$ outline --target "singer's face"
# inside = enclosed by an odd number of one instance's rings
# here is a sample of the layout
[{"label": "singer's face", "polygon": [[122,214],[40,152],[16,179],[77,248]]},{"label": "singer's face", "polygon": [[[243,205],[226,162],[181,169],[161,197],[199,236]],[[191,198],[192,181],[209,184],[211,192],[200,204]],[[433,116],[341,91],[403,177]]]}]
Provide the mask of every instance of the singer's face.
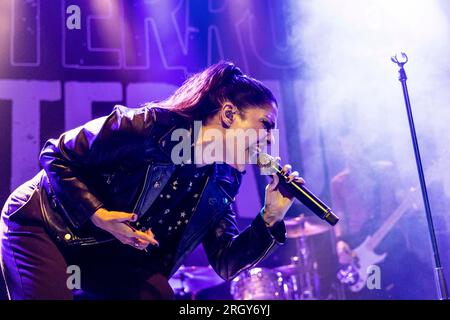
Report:
[{"label": "singer's face", "polygon": [[227,142],[227,152],[231,152],[230,147],[234,149],[234,162],[239,170],[244,170],[245,164],[254,163],[255,156],[258,149],[263,149],[267,147],[267,145],[273,145],[275,141],[274,140],[273,129],[276,129],[278,106],[274,103],[273,104],[260,107],[254,107],[248,108],[237,114],[229,129],[232,129],[239,137],[239,131],[241,131],[240,144],[238,143],[231,144],[231,147]]}]

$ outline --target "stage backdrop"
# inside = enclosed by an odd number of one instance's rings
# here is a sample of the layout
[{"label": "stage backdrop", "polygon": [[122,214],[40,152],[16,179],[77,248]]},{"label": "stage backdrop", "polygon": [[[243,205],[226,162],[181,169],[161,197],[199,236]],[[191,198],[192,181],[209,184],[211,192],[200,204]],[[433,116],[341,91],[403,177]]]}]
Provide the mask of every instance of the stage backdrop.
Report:
[{"label": "stage backdrop", "polygon": [[[0,173],[3,182],[0,186],[0,198],[3,202],[12,190],[39,171],[38,154],[46,140],[96,117],[109,114],[114,104],[123,104],[133,108],[146,101],[165,98],[190,75],[222,59],[234,62],[246,73],[261,80],[272,89],[279,101],[280,152],[284,161],[291,161],[299,167],[301,160],[299,141],[299,118],[301,103],[301,82],[295,80],[303,62],[294,56],[287,40],[283,8],[278,1],[204,1],[200,0],[182,1],[109,1],[9,1],[5,0],[0,3],[0,57],[0,143],[2,147]],[[243,187],[247,201],[238,198],[238,207],[241,216],[254,217],[261,204],[261,187],[264,182],[251,168],[247,172]],[[287,149],[294,149],[296,153],[288,154]]]}]

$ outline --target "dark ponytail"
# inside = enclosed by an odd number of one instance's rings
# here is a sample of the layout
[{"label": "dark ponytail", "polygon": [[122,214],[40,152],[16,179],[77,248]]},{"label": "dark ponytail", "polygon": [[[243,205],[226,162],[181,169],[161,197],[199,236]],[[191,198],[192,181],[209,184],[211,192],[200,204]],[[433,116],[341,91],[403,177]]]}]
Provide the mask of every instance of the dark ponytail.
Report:
[{"label": "dark ponytail", "polygon": [[240,69],[230,62],[219,62],[196,74],[187,79],[170,97],[158,103],[158,106],[169,109],[190,120],[205,120],[219,111],[222,103],[228,100],[241,110],[250,107],[264,107],[273,103],[277,103],[275,98],[268,88],[264,86],[261,82],[253,78],[244,75]]}]

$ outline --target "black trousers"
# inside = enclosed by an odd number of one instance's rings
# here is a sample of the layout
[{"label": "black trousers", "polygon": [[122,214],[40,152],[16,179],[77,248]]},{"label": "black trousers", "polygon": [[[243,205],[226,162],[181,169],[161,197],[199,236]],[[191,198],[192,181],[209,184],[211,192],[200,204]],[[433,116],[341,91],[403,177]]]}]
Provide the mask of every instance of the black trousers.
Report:
[{"label": "black trousers", "polygon": [[[144,252],[123,244],[118,241],[114,241],[103,244],[72,248],[64,248],[54,242],[46,229],[40,209],[40,202],[36,182],[31,180],[13,192],[3,208],[1,219],[0,259],[2,272],[10,299],[150,299],[173,299],[173,291],[164,275],[151,273],[146,267],[150,262]],[[81,288],[77,288],[77,277],[79,277]]]}]

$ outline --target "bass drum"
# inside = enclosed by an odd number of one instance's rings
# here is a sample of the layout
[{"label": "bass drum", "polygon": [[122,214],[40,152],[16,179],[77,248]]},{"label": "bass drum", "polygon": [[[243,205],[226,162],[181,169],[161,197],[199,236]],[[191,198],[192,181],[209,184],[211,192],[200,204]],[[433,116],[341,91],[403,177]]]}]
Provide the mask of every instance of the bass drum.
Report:
[{"label": "bass drum", "polygon": [[266,268],[254,268],[243,272],[233,279],[230,286],[230,290],[231,294],[235,300],[286,300],[289,298],[288,287],[283,278],[281,272],[277,272]]}]

